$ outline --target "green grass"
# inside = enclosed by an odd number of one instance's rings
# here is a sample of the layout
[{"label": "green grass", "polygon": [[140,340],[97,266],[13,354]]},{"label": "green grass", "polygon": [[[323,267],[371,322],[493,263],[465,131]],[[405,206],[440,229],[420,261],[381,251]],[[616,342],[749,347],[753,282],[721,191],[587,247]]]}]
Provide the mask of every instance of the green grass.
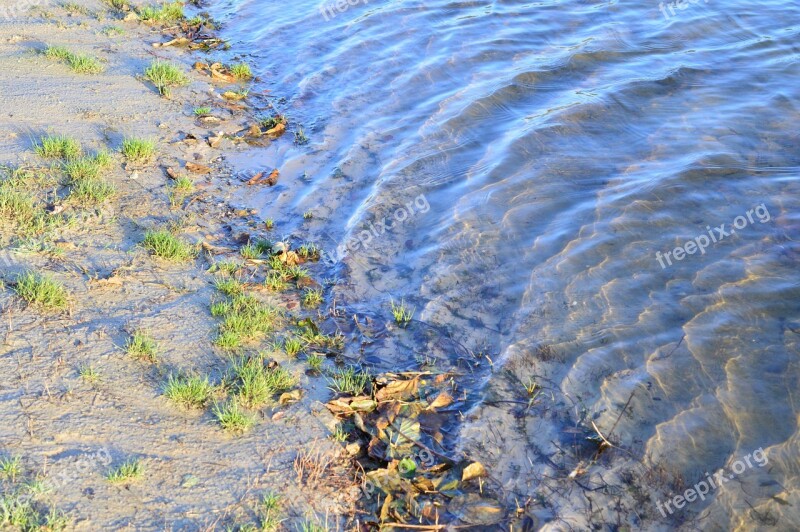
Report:
[{"label": "green grass", "polygon": [[204,106],[206,107],[199,107],[195,108],[193,112],[197,116],[201,116],[208,115],[212,113],[212,108],[210,107]]},{"label": "green grass", "polygon": [[232,74],[236,79],[241,80],[247,80],[252,78],[252,73],[251,69],[249,65],[245,63],[239,63],[231,66],[230,70]]},{"label": "green grass", "polygon": [[129,0],[103,0],[107,5],[113,9],[120,11],[125,10],[131,6]]},{"label": "green grass", "polygon": [[0,529],[27,532],[59,532],[65,530],[69,524],[69,519],[53,507],[48,513],[38,508],[27,494],[17,492],[0,495]]},{"label": "green grass", "polygon": [[6,457],[0,458],[0,477],[10,480],[11,482],[15,482],[17,477],[21,475],[23,470],[20,456],[15,456],[13,457]]},{"label": "green grass", "polygon": [[284,340],[283,348],[287,355],[288,356],[293,358],[297,356],[302,350],[302,342],[298,339],[293,337],[289,337]]},{"label": "green grass", "polygon": [[316,308],[322,303],[323,299],[323,295],[322,290],[318,289],[313,289],[307,288],[304,293],[302,300],[303,305],[308,308]]},{"label": "green grass", "polygon": [[269,218],[265,220],[265,228],[269,231],[271,231],[274,227],[274,220],[270,218]]},{"label": "green grass", "polygon": [[175,22],[185,19],[182,2],[175,2],[166,2],[156,6],[145,6],[139,9],[138,15],[142,21],[154,23],[168,23]]},{"label": "green grass", "polygon": [[307,220],[313,219],[313,212],[311,211],[305,211],[303,214],[303,218]]},{"label": "green grass", "polygon": [[75,2],[64,2],[60,4],[64,10],[71,14],[81,14],[85,15],[89,13],[89,11],[86,7],[79,4]]},{"label": "green grass", "polygon": [[371,375],[367,372],[363,372],[352,367],[347,368],[334,371],[329,380],[330,384],[329,388],[337,393],[355,396],[362,395],[365,391],[371,380]]},{"label": "green grass", "polygon": [[172,401],[186,408],[202,408],[210,399],[214,391],[214,387],[209,381],[208,377],[192,376],[170,376],[164,390],[164,395]]},{"label": "green grass", "polygon": [[279,292],[287,289],[289,285],[288,285],[283,274],[277,271],[271,271],[267,272],[264,284],[271,291],[275,292]]},{"label": "green grass", "polygon": [[215,282],[215,288],[224,294],[230,297],[235,297],[244,295],[244,284],[239,280],[232,278],[218,278]]},{"label": "green grass", "polygon": [[311,243],[307,243],[300,246],[298,250],[298,255],[306,260],[317,261],[320,259],[322,251],[320,247],[315,244]]},{"label": "green grass", "polygon": [[280,310],[264,303],[249,295],[239,295],[226,302],[212,304],[212,314],[223,318],[215,344],[224,349],[236,349],[246,342],[254,340],[273,330],[282,318]]},{"label": "green grass", "polygon": [[4,178],[0,177],[0,219],[15,226],[13,230],[16,236],[25,237],[32,237],[67,224],[69,220],[60,215],[48,213],[44,208],[44,202],[39,202],[32,192],[39,191],[41,187],[36,183],[37,179],[32,173],[20,170],[11,170],[0,168],[0,174],[7,174]]},{"label": "green grass", "polygon": [[319,373],[321,371],[324,360],[324,357],[315,353],[311,353],[313,354],[308,355],[306,359],[307,364],[310,370],[315,373]]},{"label": "green grass", "polygon": [[116,25],[111,25],[103,29],[102,33],[105,35],[110,37],[113,36],[123,35],[125,32],[124,28]]},{"label": "green grass", "polygon": [[135,359],[150,362],[155,362],[158,357],[158,344],[146,331],[136,330],[128,340],[125,346],[126,353]]},{"label": "green grass", "polygon": [[69,160],[79,157],[81,153],[81,148],[78,141],[65,135],[45,135],[34,146],[35,152],[40,156],[46,158],[55,158]]},{"label": "green grass", "polygon": [[341,443],[347,441],[349,434],[341,424],[337,424],[330,436],[331,440]]},{"label": "green grass", "polygon": [[256,245],[252,243],[248,243],[240,248],[240,253],[243,258],[248,259],[258,259],[262,257],[261,251]]},{"label": "green grass", "polygon": [[106,479],[112,483],[120,483],[132,481],[138,479],[143,475],[144,469],[141,463],[138,459],[130,459],[108,473]]},{"label": "green grass", "polygon": [[179,176],[171,185],[168,196],[172,207],[176,207],[180,205],[186,197],[194,191],[194,181],[190,178],[186,176]]},{"label": "green grass", "polygon": [[98,74],[104,70],[103,65],[95,58],[91,56],[82,54],[76,54],[64,47],[60,46],[48,46],[44,51],[44,55],[50,59],[66,62],[71,69],[76,73],[89,74]]},{"label": "green grass", "polygon": [[143,247],[151,252],[155,256],[169,261],[178,262],[188,261],[197,255],[197,248],[179,238],[166,228],[148,230],[142,242]]},{"label": "green grass", "polygon": [[234,364],[231,370],[231,376],[232,384],[238,403],[249,408],[257,408],[269,401],[276,393],[287,391],[297,384],[297,379],[285,369],[279,366],[269,368],[265,366],[263,358],[259,357],[243,358]]},{"label": "green grass", "polygon": [[294,140],[296,144],[301,145],[308,143],[309,139],[306,135],[303,128],[301,127],[295,132],[294,136]]},{"label": "green grass", "polygon": [[391,310],[396,323],[402,327],[405,327],[412,321],[415,310],[408,308],[403,300],[401,300],[400,304],[396,304],[392,299],[391,304]]},{"label": "green grass", "polygon": [[66,291],[61,283],[44,274],[39,274],[32,271],[28,271],[19,275],[16,280],[15,290],[18,296],[30,304],[39,307],[50,310],[58,310],[66,308],[68,303],[68,297]]},{"label": "green grass", "polygon": [[235,434],[240,434],[252,427],[255,421],[252,417],[245,413],[235,401],[231,401],[221,405],[217,402],[213,408],[213,413],[220,424],[225,431]]},{"label": "green grass", "polygon": [[279,114],[264,118],[260,120],[260,124],[263,128],[268,130],[276,127],[280,124],[287,124],[286,116]]},{"label": "green grass", "polygon": [[280,525],[280,521],[279,517],[281,496],[273,492],[268,492],[263,497],[259,509],[261,530],[268,532],[276,531]]},{"label": "green grass", "polygon": [[100,375],[94,368],[91,364],[80,365],[78,372],[79,376],[86,382],[90,384],[93,384],[99,381]]},{"label": "green grass", "polygon": [[155,154],[156,148],[155,142],[152,140],[133,137],[127,137],[123,140],[122,147],[122,153],[127,160],[135,164],[144,164],[150,162],[153,158]]},{"label": "green grass", "polygon": [[110,165],[111,159],[107,152],[101,152],[93,156],[85,156],[71,160],[64,165],[64,169],[69,179],[70,191],[70,196],[84,202],[99,203],[114,195],[116,191],[114,186],[100,177],[102,172]]},{"label": "green grass", "polygon": [[144,77],[155,85],[161,95],[169,97],[171,88],[183,86],[189,84],[189,79],[177,65],[171,63],[159,60],[154,60],[145,70]]}]

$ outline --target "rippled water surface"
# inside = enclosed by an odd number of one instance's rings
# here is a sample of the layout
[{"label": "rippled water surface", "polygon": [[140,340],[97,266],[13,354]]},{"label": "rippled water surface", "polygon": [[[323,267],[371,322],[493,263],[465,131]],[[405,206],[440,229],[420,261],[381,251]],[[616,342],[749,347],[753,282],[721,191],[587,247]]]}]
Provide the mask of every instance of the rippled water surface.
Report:
[{"label": "rippled water surface", "polygon": [[[268,164],[283,169],[280,188],[244,199],[283,224],[303,225],[299,212],[314,211],[310,231],[333,256],[345,281],[340,297],[358,309],[386,308],[391,297],[413,303],[419,320],[446,332],[473,353],[475,407],[458,430],[464,447],[482,455],[511,494],[534,494],[545,478],[577,467],[559,452],[570,424],[592,420],[625,449],[613,451],[602,465],[611,477],[645,457],[681,475],[684,488],[762,447],[769,465],[754,466],[683,510],[663,519],[648,501],[620,513],[642,526],[793,530],[800,526],[800,433],[800,275],[800,4],[789,0],[685,2],[683,9],[655,2],[368,0],[338,11],[317,0],[221,2],[212,7],[236,53],[247,55],[261,79],[257,88],[277,97],[275,105],[303,127],[310,142],[301,147],[282,140],[235,163],[245,168]],[[580,529],[588,526],[586,490],[550,492],[550,506],[536,511],[538,523]],[[541,410],[535,416],[487,402],[492,398],[513,398],[532,375],[562,399],[563,415]],[[372,363],[402,368],[418,364],[405,350],[370,355]],[[593,522],[616,522],[613,510]],[[590,474],[584,486],[598,485]]]}]

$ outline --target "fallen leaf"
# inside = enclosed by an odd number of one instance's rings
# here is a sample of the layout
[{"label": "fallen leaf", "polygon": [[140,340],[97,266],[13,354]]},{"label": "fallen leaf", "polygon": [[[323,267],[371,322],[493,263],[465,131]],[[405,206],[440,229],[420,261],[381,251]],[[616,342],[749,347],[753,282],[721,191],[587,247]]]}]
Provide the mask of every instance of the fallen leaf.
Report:
[{"label": "fallen leaf", "polygon": [[282,393],[279,399],[279,404],[284,405],[293,402],[299,401],[301,397],[301,389],[295,389],[290,392]]},{"label": "fallen leaf", "polygon": [[263,176],[263,172],[258,172],[260,173],[255,174],[252,178],[248,180],[246,184],[249,185],[253,185],[257,183],[261,180]]},{"label": "fallen leaf", "polygon": [[453,400],[452,396],[446,391],[442,391],[428,406],[429,409],[443,408],[452,404]]},{"label": "fallen leaf", "polygon": [[232,91],[227,91],[222,94],[223,99],[235,101],[243,100],[246,96],[245,94],[239,93]]},{"label": "fallen leaf", "polygon": [[220,134],[216,136],[209,136],[207,140],[210,147],[214,148],[218,148],[224,138],[225,137],[221,134]]},{"label": "fallen leaf", "polygon": [[474,493],[463,495],[459,495],[453,498],[451,502],[448,506],[448,511],[458,516],[466,523],[476,525],[490,525],[498,523],[505,517],[503,509],[496,501],[487,498],[483,498]]},{"label": "fallen leaf", "polygon": [[383,401],[395,399],[404,400],[411,398],[417,394],[419,386],[419,377],[409,380],[398,380],[390,383],[385,387],[379,390],[375,396],[378,401]]},{"label": "fallen leaf", "polygon": [[166,171],[167,175],[172,179],[178,179],[180,176],[179,172],[175,169],[167,166]]},{"label": "fallen leaf", "polygon": [[272,128],[267,130],[264,134],[273,138],[276,138],[280,136],[285,132],[286,128],[285,124],[281,123]]},{"label": "fallen leaf", "polygon": [[247,136],[254,137],[260,137],[262,134],[262,132],[258,125],[254,124],[252,124],[247,131]]},{"label": "fallen leaf", "polygon": [[232,75],[219,70],[214,69],[212,64],[211,72],[211,76],[213,80],[222,81],[226,83],[236,83],[236,78]]},{"label": "fallen leaf", "polygon": [[472,479],[486,476],[487,472],[482,464],[478,462],[473,462],[465,468],[462,473],[462,483]]},{"label": "fallen leaf", "polygon": [[212,172],[212,169],[209,167],[195,163],[187,161],[185,164],[185,168],[191,172],[199,174],[208,174]]}]

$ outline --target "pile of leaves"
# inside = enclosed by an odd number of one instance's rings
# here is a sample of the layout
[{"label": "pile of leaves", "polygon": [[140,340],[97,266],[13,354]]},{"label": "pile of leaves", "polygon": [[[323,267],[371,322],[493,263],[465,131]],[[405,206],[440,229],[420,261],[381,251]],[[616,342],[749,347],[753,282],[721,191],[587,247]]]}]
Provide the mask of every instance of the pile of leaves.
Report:
[{"label": "pile of leaves", "polygon": [[465,459],[450,458],[447,454],[447,426],[458,411],[458,401],[454,399],[455,385],[452,376],[447,374],[406,373],[402,374],[385,374],[372,380],[371,394],[338,397],[326,404],[327,408],[345,424],[354,426],[348,437],[351,441],[347,448],[356,458],[359,468],[364,471],[362,487],[366,506],[373,511],[373,522],[367,524],[383,527],[408,523],[438,525],[457,522],[472,525],[493,525],[505,519],[505,510],[489,493],[490,477],[482,464]]}]

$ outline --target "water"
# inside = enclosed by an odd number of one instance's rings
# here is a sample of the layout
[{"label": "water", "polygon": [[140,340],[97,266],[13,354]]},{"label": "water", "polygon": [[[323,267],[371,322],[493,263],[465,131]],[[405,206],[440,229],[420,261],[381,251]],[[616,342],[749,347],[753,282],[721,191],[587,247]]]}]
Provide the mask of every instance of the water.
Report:
[{"label": "water", "polygon": [[[510,500],[538,492],[549,504],[529,506],[538,523],[553,527],[625,522],[644,527],[700,526],[710,529],[796,529],[800,524],[798,441],[800,323],[797,263],[800,258],[800,109],[800,4],[786,0],[686,2],[683,10],[654,2],[372,0],[322,14],[320,1],[233,0],[212,7],[236,53],[246,54],[262,80],[257,88],[288,99],[275,105],[304,127],[310,143],[296,147],[286,139],[234,161],[242,171],[273,165],[283,171],[280,187],[242,198],[287,231],[301,227],[333,254],[343,280],[336,296],[353,310],[386,309],[390,298],[404,298],[417,308],[416,318],[459,343],[433,342],[415,356],[447,357],[471,368],[474,407],[458,429],[459,444],[485,461]],[[647,486],[676,494],[762,447],[769,465],[754,465],[707,496],[668,516],[627,493],[623,507],[590,517],[586,495],[565,475],[579,465],[582,445],[565,430],[591,421],[625,449],[608,451],[584,478],[585,486],[622,480],[625,468],[647,457],[682,476],[670,490],[656,480]],[[394,368],[416,366],[411,338],[364,351],[367,362]],[[529,378],[539,381],[549,399],[527,413],[492,399],[517,400]]]}]

